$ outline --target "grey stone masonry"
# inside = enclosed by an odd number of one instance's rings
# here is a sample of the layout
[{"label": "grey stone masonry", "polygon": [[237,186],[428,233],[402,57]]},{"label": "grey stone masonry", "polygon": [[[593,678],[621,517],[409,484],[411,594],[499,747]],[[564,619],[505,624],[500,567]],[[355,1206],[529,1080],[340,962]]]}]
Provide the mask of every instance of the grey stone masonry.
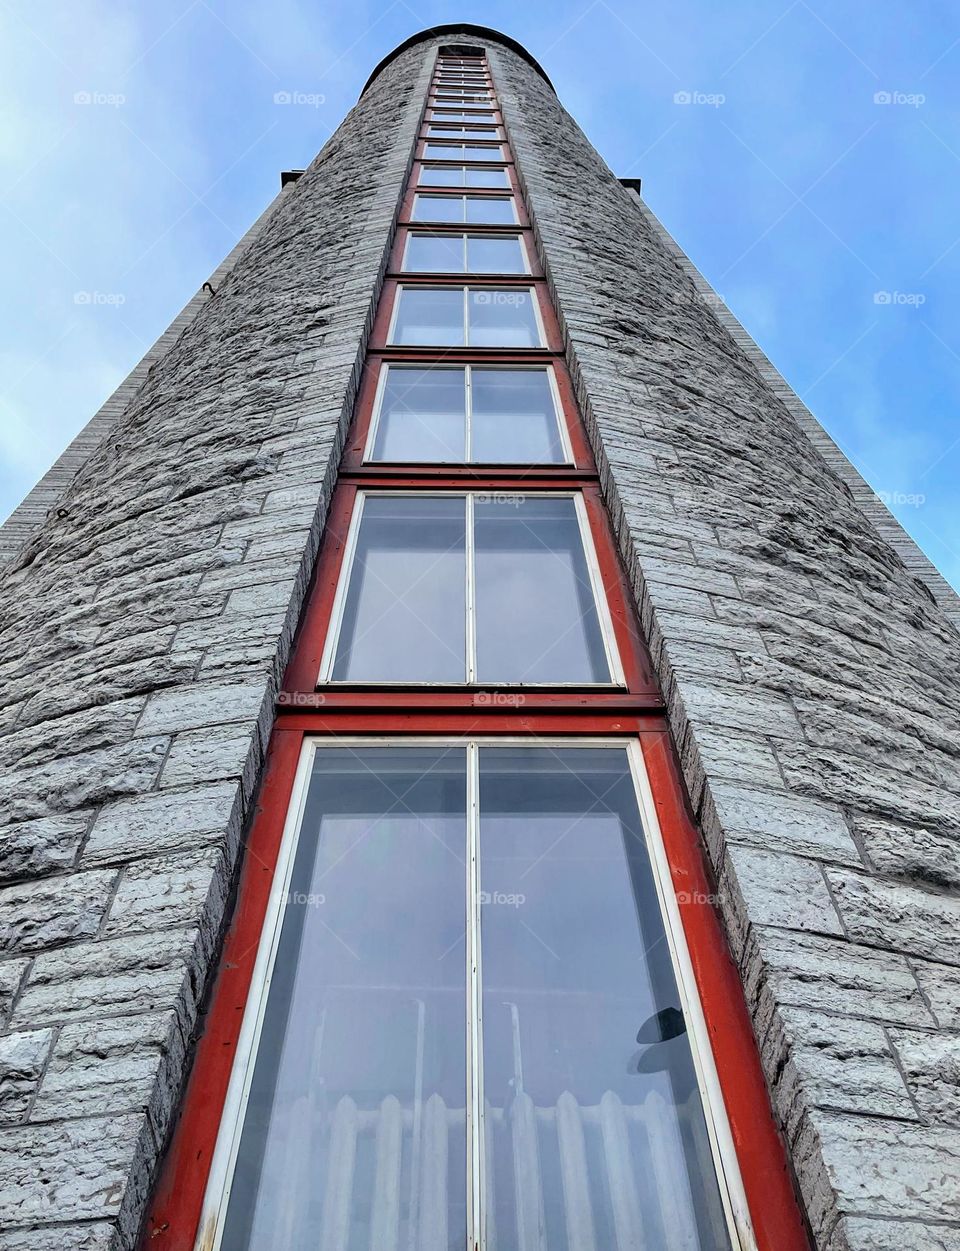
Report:
[{"label": "grey stone masonry", "polygon": [[689,791],[701,824],[733,953],[739,962],[776,1115],[789,1151],[818,1251],[958,1251],[960,1236],[960,650],[955,597],[782,382],[727,315],[643,204],[617,180],[541,78],[514,52],[489,42],[488,52],[612,519],[656,665]]},{"label": "grey stone masonry", "polygon": [[192,302],[116,400],[19,517],[0,591],[0,767],[4,773],[0,852],[0,1246],[5,1251],[126,1251],[135,1244],[156,1166],[182,1086],[200,999],[213,965],[272,718],[274,699],[312,568],[357,384],[432,66],[431,49],[418,45],[387,66],[302,177],[286,189],[218,274],[214,294]]}]

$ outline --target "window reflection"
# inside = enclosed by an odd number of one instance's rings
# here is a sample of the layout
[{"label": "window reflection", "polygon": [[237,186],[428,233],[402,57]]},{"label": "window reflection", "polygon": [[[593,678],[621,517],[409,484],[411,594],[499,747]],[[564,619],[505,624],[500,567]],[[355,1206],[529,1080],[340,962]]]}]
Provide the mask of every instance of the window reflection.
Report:
[{"label": "window reflection", "polygon": [[605,749],[480,748],[480,824],[484,1071],[489,1147],[488,1222],[496,1229],[497,1247],[536,1247],[559,1251],[728,1251],[730,1245],[672,966],[625,751]]}]

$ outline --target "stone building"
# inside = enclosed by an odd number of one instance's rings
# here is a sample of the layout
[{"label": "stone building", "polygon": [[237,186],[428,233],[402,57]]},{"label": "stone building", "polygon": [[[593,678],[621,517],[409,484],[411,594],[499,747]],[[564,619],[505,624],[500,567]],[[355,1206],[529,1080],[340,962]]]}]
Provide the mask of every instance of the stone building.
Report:
[{"label": "stone building", "polygon": [[1,750],[5,776],[0,901],[0,1249],[27,1251],[499,1248],[523,1251],[956,1251],[960,1246],[960,793],[956,599],[644,206],[605,166],[528,51],[491,29],[459,25],[423,31],[390,54],[311,167],[295,178],[3,529]]}]

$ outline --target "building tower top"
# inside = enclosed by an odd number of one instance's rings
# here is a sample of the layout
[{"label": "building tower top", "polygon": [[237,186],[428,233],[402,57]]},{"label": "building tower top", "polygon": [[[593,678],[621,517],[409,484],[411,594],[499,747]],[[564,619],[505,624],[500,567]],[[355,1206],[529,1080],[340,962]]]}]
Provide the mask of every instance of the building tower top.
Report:
[{"label": "building tower top", "polygon": [[427,28],[407,38],[378,63],[366,82],[360,96],[366,92],[382,71],[402,53],[420,43],[448,35],[455,38],[471,40],[492,40],[508,48],[528,63],[544,80],[553,90],[553,85],[541,66],[525,47],[511,37],[489,27],[467,23],[450,23]]}]

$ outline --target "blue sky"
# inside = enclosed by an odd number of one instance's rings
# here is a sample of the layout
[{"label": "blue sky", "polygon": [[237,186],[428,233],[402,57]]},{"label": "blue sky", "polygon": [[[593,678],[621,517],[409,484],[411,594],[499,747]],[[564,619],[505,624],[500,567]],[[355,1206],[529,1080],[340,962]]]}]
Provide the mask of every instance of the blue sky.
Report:
[{"label": "blue sky", "polygon": [[[0,6],[0,208],[3,218],[0,413],[0,516],[12,509],[165,327],[277,191],[280,169],[305,166],[344,116],[376,62],[406,36],[433,23],[462,19],[498,27],[526,45],[548,71],[560,96],[617,175],[642,177],[647,202],[844,450],[945,575],[960,587],[960,430],[956,410],[960,365],[960,126],[960,8],[951,0],[909,3],[676,0],[670,5],[620,0],[549,0],[450,4],[349,0],[171,0],[161,5],[125,0],[5,0]],[[314,98],[313,103],[276,104],[283,91]]]}]

